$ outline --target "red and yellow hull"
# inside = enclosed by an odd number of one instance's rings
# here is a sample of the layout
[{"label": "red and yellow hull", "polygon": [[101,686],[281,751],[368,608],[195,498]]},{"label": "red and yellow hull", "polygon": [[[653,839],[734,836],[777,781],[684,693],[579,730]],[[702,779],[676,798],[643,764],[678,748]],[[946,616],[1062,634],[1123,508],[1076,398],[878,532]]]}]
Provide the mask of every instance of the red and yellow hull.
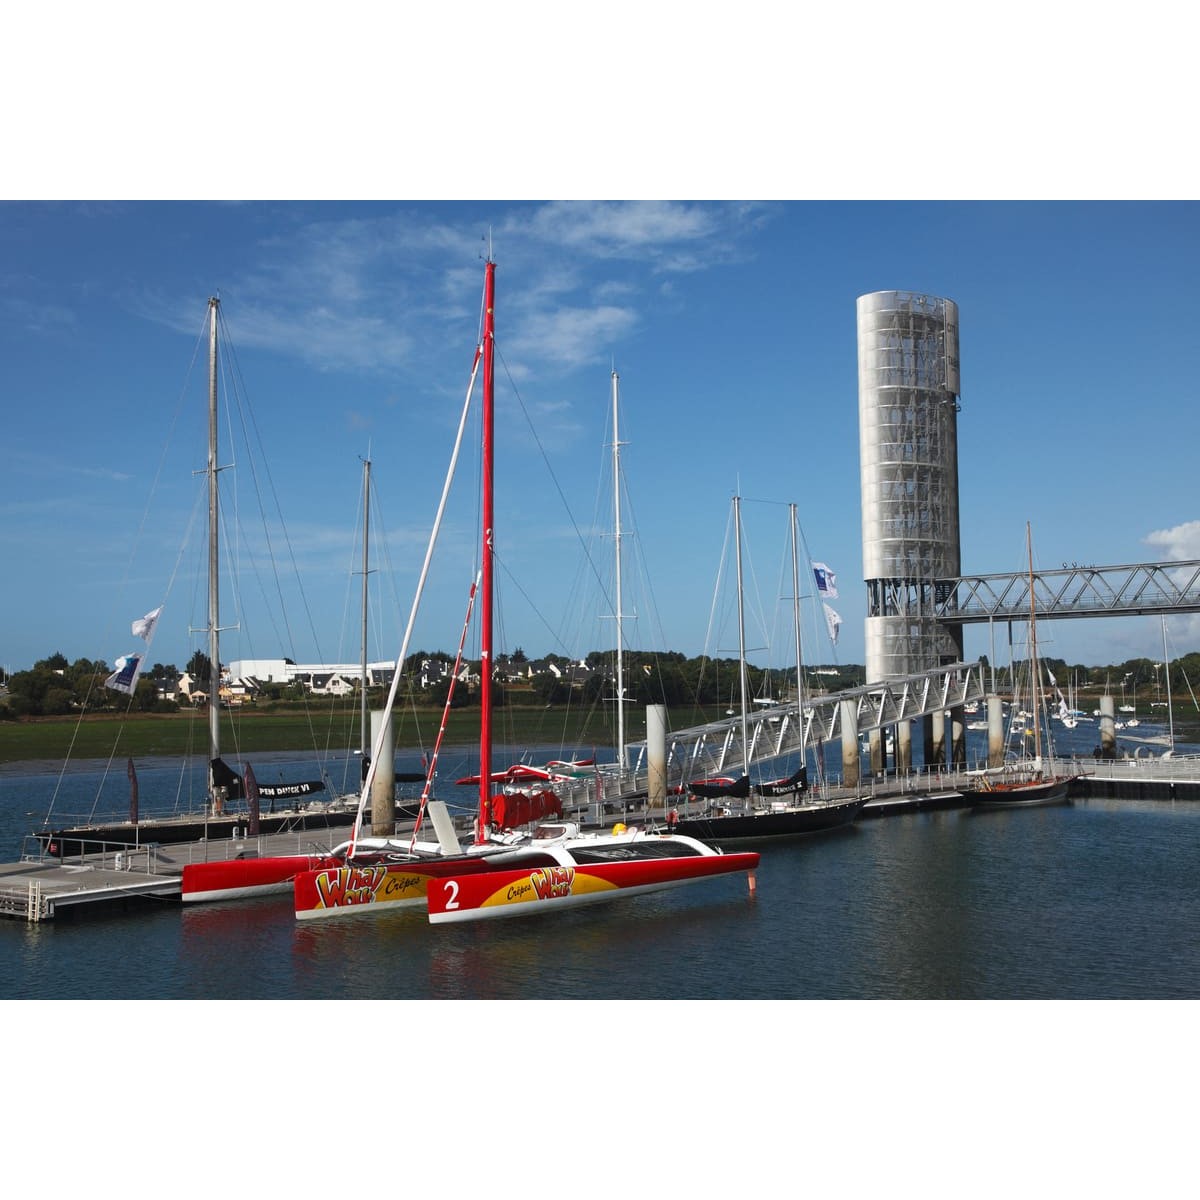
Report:
[{"label": "red and yellow hull", "polygon": [[470,874],[448,873],[427,885],[428,920],[434,924],[493,919],[534,914],[572,906],[592,904],[683,886],[721,875],[747,872],[753,894],[759,853],[747,852],[678,858],[650,858],[632,861],[613,861],[515,868]]},{"label": "red and yellow hull", "polygon": [[308,855],[282,856],[239,859],[185,865],[182,872],[181,899],[184,903],[207,902],[286,893],[292,890],[297,873],[336,865],[341,860],[332,856]]},{"label": "red and yellow hull", "polygon": [[[429,882],[450,875],[464,877],[496,870],[498,865],[482,855],[437,857],[413,862],[363,865],[336,865],[300,872],[294,879],[294,905],[296,918],[301,920],[330,918],[371,912],[378,913],[409,907],[425,906]],[[526,855],[533,863],[554,861],[548,854]]]}]

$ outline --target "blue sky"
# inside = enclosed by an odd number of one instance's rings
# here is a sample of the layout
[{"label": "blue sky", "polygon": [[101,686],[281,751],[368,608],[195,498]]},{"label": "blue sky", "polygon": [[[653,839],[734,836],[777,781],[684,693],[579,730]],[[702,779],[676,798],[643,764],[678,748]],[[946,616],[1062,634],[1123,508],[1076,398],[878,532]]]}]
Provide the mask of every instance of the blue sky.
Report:
[{"label": "blue sky", "polygon": [[[134,648],[127,622],[168,599],[150,659],[181,665],[202,641],[187,631],[203,618],[184,541],[203,459],[205,363],[195,361],[209,294],[219,293],[243,391],[263,446],[256,483],[248,454],[224,478],[245,527],[260,501],[280,514],[273,537],[282,579],[299,574],[285,629],[258,599],[275,581],[243,581],[239,632],[223,638],[223,657],[356,658],[360,457],[371,454],[377,500],[372,658],[395,657],[451,445],[475,344],[487,236],[497,258],[498,542],[504,562],[500,634],[507,649],[585,653],[612,641],[582,550],[608,570],[610,370],[619,370],[626,502],[628,642],[692,654],[736,652],[736,640],[712,615],[732,495],[743,495],[754,660],[787,665],[790,635],[780,626],[788,502],[796,502],[808,553],[837,571],[843,624],[837,651],[808,627],[806,659],[863,661],[855,299],[868,291],[912,288],[959,302],[963,393],[959,429],[964,572],[1020,571],[1028,519],[1040,567],[1200,557],[1200,518],[1195,499],[1195,279],[1200,276],[1200,213],[1194,203],[1141,202],[137,202],[13,201],[0,204],[0,356],[6,416],[0,537],[7,578],[0,662],[18,670],[53,652],[109,660]],[[455,650],[475,557],[469,447],[414,648]],[[1043,652],[1091,664],[1162,653],[1158,621],[1053,622],[1043,634]],[[1173,654],[1197,648],[1200,639],[1182,617],[1169,625]],[[985,632],[969,626],[968,656],[988,652]]]}]

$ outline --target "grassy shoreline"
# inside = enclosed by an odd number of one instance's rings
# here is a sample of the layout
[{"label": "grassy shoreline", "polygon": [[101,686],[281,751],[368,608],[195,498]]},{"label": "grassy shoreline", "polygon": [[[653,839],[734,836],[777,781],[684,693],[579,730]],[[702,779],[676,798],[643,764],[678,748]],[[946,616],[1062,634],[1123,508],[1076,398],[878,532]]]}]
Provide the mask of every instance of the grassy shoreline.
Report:
[{"label": "grassy shoreline", "polygon": [[[137,759],[208,754],[207,715],[190,711],[173,714],[97,715],[84,718],[40,718],[0,723],[0,763],[53,761],[131,756]],[[222,751],[236,758],[249,753],[310,751],[317,756],[356,750],[361,742],[356,714],[332,710],[303,712],[261,711],[221,714]],[[557,709],[511,707],[496,715],[493,738],[498,745],[562,746],[564,754],[612,748],[616,737],[596,714]],[[442,715],[441,710],[427,709],[395,714],[395,746],[399,749],[433,749]],[[443,739],[443,746],[473,746],[479,741],[479,710],[470,708],[451,712]],[[631,742],[645,737],[644,713],[632,718],[625,734]],[[677,713],[679,726],[714,719],[713,713]]]},{"label": "grassy shoreline", "polygon": [[[84,718],[40,718],[0,723],[0,764],[23,762],[60,762],[65,759],[148,758],[208,755],[207,715],[190,711],[173,714],[97,715]],[[221,714],[221,745],[230,757],[273,752],[310,752],[317,757],[357,750],[360,740],[356,714],[332,709],[302,712],[260,710]],[[561,755],[611,753],[616,735],[595,712],[511,706],[498,713],[493,733],[496,745],[561,747]],[[431,750],[436,740],[442,711],[411,709],[394,716],[395,746],[399,749]],[[449,714],[443,746],[474,746],[478,741],[479,710],[467,707]],[[683,728],[718,719],[719,712],[688,709],[668,712],[668,728]],[[1196,714],[1176,711],[1176,740],[1190,742],[1200,737]],[[645,738],[645,711],[630,714],[625,737],[632,743]]]}]

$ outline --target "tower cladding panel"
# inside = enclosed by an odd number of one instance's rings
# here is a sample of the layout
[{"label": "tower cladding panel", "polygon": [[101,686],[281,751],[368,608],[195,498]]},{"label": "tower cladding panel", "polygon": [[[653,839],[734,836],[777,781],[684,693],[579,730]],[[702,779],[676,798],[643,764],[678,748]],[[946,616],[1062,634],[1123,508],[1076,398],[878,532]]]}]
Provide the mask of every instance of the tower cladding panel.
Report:
[{"label": "tower cladding panel", "polygon": [[961,572],[957,454],[957,421],[959,390],[958,307],[952,300],[917,293],[889,291],[860,296],[857,305],[863,569],[867,588],[866,669],[868,680],[883,680],[918,673],[962,658],[962,628],[942,626],[933,616],[939,581],[954,578]]}]

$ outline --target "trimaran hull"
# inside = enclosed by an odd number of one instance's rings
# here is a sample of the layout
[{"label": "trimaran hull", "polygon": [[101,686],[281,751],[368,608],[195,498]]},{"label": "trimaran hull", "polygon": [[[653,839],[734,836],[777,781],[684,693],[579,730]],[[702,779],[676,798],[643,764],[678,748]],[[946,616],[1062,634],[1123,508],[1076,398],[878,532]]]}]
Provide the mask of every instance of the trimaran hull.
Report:
[{"label": "trimaran hull", "polygon": [[185,865],[182,872],[181,899],[182,903],[193,903],[243,899],[260,896],[292,893],[296,876],[302,871],[337,866],[343,860],[331,855],[295,855],[217,861]]},{"label": "trimaran hull", "polygon": [[572,907],[588,906],[684,886],[721,875],[748,872],[752,893],[759,855],[752,853],[713,854],[695,857],[648,858],[634,861],[576,862],[572,865],[559,865],[443,877],[428,887],[427,895],[429,922],[437,924],[531,916]]}]

